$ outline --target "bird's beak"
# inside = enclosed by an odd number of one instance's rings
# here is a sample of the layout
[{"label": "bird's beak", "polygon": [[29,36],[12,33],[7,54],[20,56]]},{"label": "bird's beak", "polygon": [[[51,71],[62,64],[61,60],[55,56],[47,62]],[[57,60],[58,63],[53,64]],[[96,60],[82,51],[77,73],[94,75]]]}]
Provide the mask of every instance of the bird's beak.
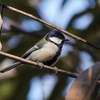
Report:
[{"label": "bird's beak", "polygon": [[69,41],[69,39],[64,39],[64,43],[65,42]]}]

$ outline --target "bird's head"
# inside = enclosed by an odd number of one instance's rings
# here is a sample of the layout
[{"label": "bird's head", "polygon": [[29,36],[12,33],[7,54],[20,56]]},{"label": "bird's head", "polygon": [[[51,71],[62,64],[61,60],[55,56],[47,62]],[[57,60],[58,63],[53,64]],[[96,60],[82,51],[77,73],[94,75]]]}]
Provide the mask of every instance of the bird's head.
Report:
[{"label": "bird's head", "polygon": [[56,29],[52,31],[48,33],[47,32],[46,39],[46,40],[54,43],[58,45],[61,44],[62,44],[66,41],[70,41],[67,39],[66,40],[62,32]]}]

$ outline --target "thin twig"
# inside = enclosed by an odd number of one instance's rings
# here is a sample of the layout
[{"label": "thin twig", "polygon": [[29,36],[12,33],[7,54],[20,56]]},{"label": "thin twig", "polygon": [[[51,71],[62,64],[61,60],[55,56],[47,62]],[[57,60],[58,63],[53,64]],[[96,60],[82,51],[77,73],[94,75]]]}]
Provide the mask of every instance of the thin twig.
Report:
[{"label": "thin twig", "polygon": [[[27,64],[35,66],[41,68],[41,67],[42,66],[37,63],[29,60],[23,59],[25,58],[18,57],[14,55],[13,55],[0,51],[0,55],[13,59]],[[57,72],[62,74],[67,75],[71,77],[76,78],[79,76],[75,74],[74,73],[63,70],[59,69],[58,70]],[[43,69],[50,70],[50,71],[54,71],[55,73],[55,68],[45,65],[43,65]],[[100,81],[98,81],[98,84],[100,84]]]},{"label": "thin twig", "polygon": [[7,8],[8,9],[16,12],[24,15],[38,21],[47,25],[51,27],[59,30],[69,36],[77,40],[87,44],[95,48],[100,50],[100,47],[99,46],[84,39],[70,33],[71,32],[66,31],[61,28],[56,26],[41,19],[36,17],[31,14],[25,12],[17,9],[13,7],[5,5],[6,4],[3,4],[3,8]]},{"label": "thin twig", "polygon": [[2,15],[2,5],[0,1],[0,51],[2,49],[1,38],[1,30],[3,22]]}]

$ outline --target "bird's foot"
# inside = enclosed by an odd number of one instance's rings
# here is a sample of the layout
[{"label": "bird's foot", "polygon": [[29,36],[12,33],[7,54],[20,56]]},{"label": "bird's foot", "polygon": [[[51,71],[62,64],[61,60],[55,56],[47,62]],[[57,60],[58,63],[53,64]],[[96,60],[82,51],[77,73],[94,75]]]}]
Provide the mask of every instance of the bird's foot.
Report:
[{"label": "bird's foot", "polygon": [[37,63],[40,67],[37,69],[41,70],[42,70],[42,69],[44,66],[45,65],[41,62],[37,61]]},{"label": "bird's foot", "polygon": [[[55,74],[57,74],[58,70],[59,69],[55,66],[54,65],[55,70]],[[50,75],[52,75],[52,71],[50,71]]]},{"label": "bird's foot", "polygon": [[55,66],[54,65],[55,70],[55,74],[57,74],[58,70],[59,69]]}]

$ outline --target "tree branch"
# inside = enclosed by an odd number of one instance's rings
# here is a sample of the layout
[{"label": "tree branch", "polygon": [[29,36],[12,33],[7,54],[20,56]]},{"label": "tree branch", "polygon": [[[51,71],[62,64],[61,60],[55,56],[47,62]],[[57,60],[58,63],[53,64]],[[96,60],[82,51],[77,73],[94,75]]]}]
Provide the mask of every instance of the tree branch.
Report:
[{"label": "tree branch", "polygon": [[[23,59],[25,58],[18,57],[14,55],[13,55],[0,51],[0,55],[13,59],[27,64],[35,66],[39,68],[42,68],[40,67],[42,66],[37,63],[29,60]],[[67,75],[71,77],[75,78],[79,75],[74,74],[71,72],[65,71],[60,69],[59,68],[57,72],[63,74]],[[50,70],[50,71],[54,71],[55,73],[55,68],[51,67],[52,66],[43,65],[43,69]]]},{"label": "tree branch", "polygon": [[2,5],[0,1],[0,51],[2,49],[1,38],[1,30],[3,22],[2,15]]},{"label": "tree branch", "polygon": [[[27,64],[35,66],[39,68],[42,68],[40,67],[42,66],[37,63],[29,60],[23,59],[25,58],[18,57],[14,55],[13,55],[0,51],[0,55],[13,59]],[[58,73],[60,73],[66,75],[67,75],[74,78],[78,77],[79,76],[71,72],[66,71],[59,69],[58,68]],[[55,72],[55,68],[51,67],[52,66],[43,65],[43,69],[49,70]],[[100,84],[100,81],[98,81],[98,84]]]},{"label": "tree branch", "polygon": [[41,19],[36,17],[31,14],[25,12],[17,9],[13,7],[2,4],[4,6],[2,7],[16,12],[24,15],[38,21],[47,25],[51,27],[59,30],[69,36],[77,40],[89,45],[99,50],[100,50],[100,47],[97,45],[86,40],[75,35],[70,33],[71,32],[66,31],[61,28],[56,26]]}]

